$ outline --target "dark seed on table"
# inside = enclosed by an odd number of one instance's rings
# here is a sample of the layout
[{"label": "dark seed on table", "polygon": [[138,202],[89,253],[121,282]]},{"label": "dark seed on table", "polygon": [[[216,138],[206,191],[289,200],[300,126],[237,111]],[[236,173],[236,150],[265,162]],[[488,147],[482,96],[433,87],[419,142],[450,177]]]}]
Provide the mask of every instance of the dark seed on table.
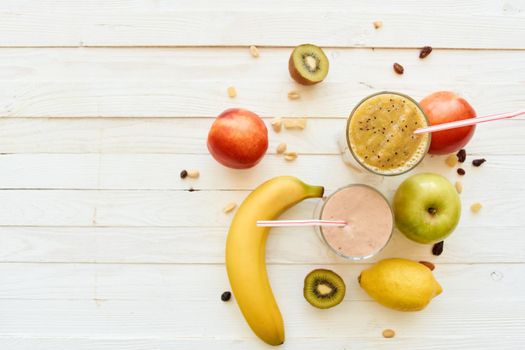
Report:
[{"label": "dark seed on table", "polygon": [[424,46],[421,50],[419,56],[420,59],[423,59],[429,55],[432,51],[432,47],[428,46]]},{"label": "dark seed on table", "polygon": [[227,291],[225,291],[221,296],[221,300],[224,302],[229,301],[231,298],[231,292]]},{"label": "dark seed on table", "polygon": [[444,246],[444,241],[441,241],[433,245],[432,251],[433,255],[434,255],[438,256],[442,254]]},{"label": "dark seed on table", "polygon": [[404,72],[404,67],[398,63],[394,63],[393,66],[394,71],[398,74],[402,75]]},{"label": "dark seed on table", "polygon": [[465,175],[465,170],[461,168],[458,168],[457,170],[457,174],[462,176]]},{"label": "dark seed on table", "polygon": [[476,159],[472,161],[472,165],[478,167],[485,162],[486,162],[486,159],[482,158],[483,159]]},{"label": "dark seed on table", "polygon": [[185,179],[188,175],[188,174],[187,170],[182,170],[180,174],[181,179]]},{"label": "dark seed on table", "polygon": [[456,155],[458,159],[458,162],[463,163],[466,159],[466,151],[464,149],[460,149],[462,150],[458,151]]}]

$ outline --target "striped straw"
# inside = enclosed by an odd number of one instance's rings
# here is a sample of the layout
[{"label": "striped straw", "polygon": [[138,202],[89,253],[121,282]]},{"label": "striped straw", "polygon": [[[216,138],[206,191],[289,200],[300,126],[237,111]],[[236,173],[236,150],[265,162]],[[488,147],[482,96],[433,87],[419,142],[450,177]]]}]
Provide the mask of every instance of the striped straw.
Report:
[{"label": "striped straw", "polygon": [[258,220],[255,224],[259,227],[291,227],[296,226],[294,227],[313,226],[324,226],[339,227],[346,226],[347,222],[343,220],[318,220],[313,219],[309,220]]},{"label": "striped straw", "polygon": [[475,124],[503,119],[512,118],[520,115],[525,114],[525,110],[520,110],[520,111],[498,114],[481,117],[466,119],[447,123],[439,124],[427,127],[416,129],[413,134],[418,134],[431,132],[435,132],[450,129],[473,125]]}]

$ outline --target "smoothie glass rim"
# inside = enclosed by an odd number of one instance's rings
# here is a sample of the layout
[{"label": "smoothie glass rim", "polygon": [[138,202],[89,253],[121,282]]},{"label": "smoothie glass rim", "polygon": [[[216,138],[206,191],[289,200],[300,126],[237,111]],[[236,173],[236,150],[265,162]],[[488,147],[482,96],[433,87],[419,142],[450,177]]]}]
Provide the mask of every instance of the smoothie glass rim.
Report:
[{"label": "smoothie glass rim", "polygon": [[395,176],[404,174],[412,170],[416,167],[422,162],[429,150],[432,136],[430,132],[427,135],[427,143],[424,150],[423,155],[413,166],[401,172],[389,173],[382,173],[372,169],[366,165],[357,157],[352,148],[349,136],[350,123],[353,116],[356,110],[367,100],[375,96],[385,94],[391,94],[400,96],[405,98],[409,100],[414,103],[416,107],[422,114],[428,127],[430,124],[428,117],[418,102],[411,97],[405,94],[393,91],[385,91],[387,90],[374,93],[365,97],[359,101],[350,114],[347,119],[346,133],[345,137],[346,137],[347,146],[351,154],[354,159],[361,167],[370,172],[377,175],[386,176]]},{"label": "smoothie glass rim", "polygon": [[[326,204],[331,198],[335,194],[345,189],[352,187],[366,187],[372,190],[378,194],[383,198],[389,209],[391,214],[392,222],[392,228],[388,238],[382,247],[376,251],[368,255],[364,256],[348,256],[340,252],[333,247],[328,242],[325,237],[321,226],[316,226],[315,229],[320,236],[321,236],[322,240],[329,249],[337,255],[347,260],[355,261],[359,261],[368,259],[377,255],[387,246],[391,239],[395,230],[395,219],[393,210],[392,206],[384,194],[380,191],[374,187],[367,184],[361,183],[354,183],[339,188],[332,192],[329,196],[325,197],[321,200],[322,205],[317,207],[316,214],[316,218],[321,218]],[[319,211],[317,214],[317,210]]]}]

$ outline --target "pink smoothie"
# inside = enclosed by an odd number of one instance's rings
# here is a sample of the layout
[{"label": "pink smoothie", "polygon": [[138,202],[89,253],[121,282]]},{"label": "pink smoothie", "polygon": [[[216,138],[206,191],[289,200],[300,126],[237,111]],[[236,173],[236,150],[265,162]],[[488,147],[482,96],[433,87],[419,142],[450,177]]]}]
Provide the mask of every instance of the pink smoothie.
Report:
[{"label": "pink smoothie", "polygon": [[339,190],[329,197],[323,207],[321,214],[321,219],[330,220],[345,220],[349,224],[344,227],[324,227],[320,230],[326,241],[335,251],[347,257],[364,258],[373,255],[382,249],[388,242],[393,229],[393,214],[387,201],[380,193],[370,187],[363,185],[353,185]]}]

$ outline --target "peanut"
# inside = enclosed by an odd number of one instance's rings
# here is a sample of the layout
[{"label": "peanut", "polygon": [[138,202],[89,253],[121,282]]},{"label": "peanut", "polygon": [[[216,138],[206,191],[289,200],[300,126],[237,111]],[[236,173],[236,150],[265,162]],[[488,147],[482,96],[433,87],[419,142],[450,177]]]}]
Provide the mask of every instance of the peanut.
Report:
[{"label": "peanut", "polygon": [[194,178],[194,179],[199,177],[200,175],[199,171],[197,170],[188,170],[187,172],[187,176],[190,178]]},{"label": "peanut", "polygon": [[385,329],[382,333],[383,337],[386,338],[393,338],[395,335],[395,331],[391,329]]},{"label": "peanut", "polygon": [[280,118],[275,118],[271,121],[271,125],[274,131],[278,133],[279,132],[281,131],[282,127],[282,119]]},{"label": "peanut", "polygon": [[375,29],[379,29],[383,26],[383,22],[378,20],[379,21],[374,21],[373,24]]},{"label": "peanut", "polygon": [[482,207],[482,204],[478,202],[477,202],[473,204],[472,204],[470,208],[473,213],[475,213],[479,212]]},{"label": "peanut", "polygon": [[458,193],[460,194],[462,192],[463,186],[461,182],[460,181],[456,181],[455,183],[455,187]]},{"label": "peanut", "polygon": [[305,118],[285,118],[284,121],[284,127],[287,129],[291,129],[304,130],[306,127],[307,119]]},{"label": "peanut", "polygon": [[290,91],[288,94],[288,98],[291,100],[295,100],[300,98],[301,97],[299,93],[300,92],[294,91]]},{"label": "peanut", "polygon": [[291,152],[289,151],[284,153],[284,157],[286,161],[292,161],[296,159],[298,155],[297,152]]},{"label": "peanut", "polygon": [[223,212],[226,213],[228,213],[232,211],[236,208],[237,204],[235,202],[231,202],[229,203],[223,208]]},{"label": "peanut", "polygon": [[229,97],[232,98],[236,97],[237,95],[237,93],[235,87],[231,86],[227,88],[227,92]]},{"label": "peanut", "polygon": [[285,152],[287,147],[286,143],[280,143],[277,147],[276,149],[276,153],[279,154],[281,154]]},{"label": "peanut", "polygon": [[259,57],[259,51],[257,47],[253,45],[249,48],[251,56],[255,58]]},{"label": "peanut", "polygon": [[458,161],[458,159],[456,155],[455,154],[451,154],[446,158],[445,163],[450,167],[455,167],[457,165]]}]

